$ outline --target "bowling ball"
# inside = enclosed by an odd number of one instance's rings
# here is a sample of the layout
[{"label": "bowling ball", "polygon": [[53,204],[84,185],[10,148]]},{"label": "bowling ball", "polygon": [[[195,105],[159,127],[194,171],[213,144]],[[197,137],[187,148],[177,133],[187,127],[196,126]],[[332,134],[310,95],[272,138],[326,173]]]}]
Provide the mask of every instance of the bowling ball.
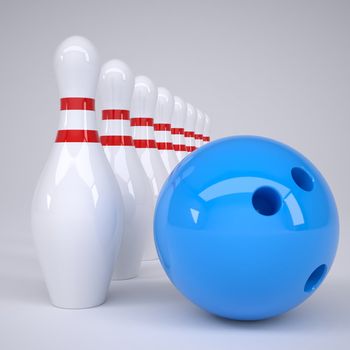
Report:
[{"label": "bowling ball", "polygon": [[313,164],[298,152],[283,144],[266,138],[250,136],[224,138],[205,145],[186,157],[174,170],[164,185],[158,200],[154,220],[155,240],[161,263],[171,281],[184,296],[203,309],[218,316],[240,320],[257,320],[276,316],[295,307],[311,296],[320,285],[329,271],[335,256],[338,242],[338,216],[335,201],[325,180]]}]

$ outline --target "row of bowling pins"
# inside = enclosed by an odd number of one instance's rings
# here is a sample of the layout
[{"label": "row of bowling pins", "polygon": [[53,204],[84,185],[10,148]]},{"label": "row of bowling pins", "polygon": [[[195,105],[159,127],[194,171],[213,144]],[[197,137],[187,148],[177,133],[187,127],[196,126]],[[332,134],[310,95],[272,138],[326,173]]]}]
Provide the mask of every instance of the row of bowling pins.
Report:
[{"label": "row of bowling pins", "polygon": [[[185,156],[209,141],[210,139],[208,135],[210,124],[210,120],[207,114],[202,113],[202,111],[194,108],[191,104],[185,102],[178,96],[173,97],[166,88],[158,87],[158,94],[154,116],[154,123],[155,139],[164,164],[169,174],[177,163],[182,160]],[[136,77],[136,87],[139,80],[145,77]]]},{"label": "row of bowling pins", "polygon": [[[153,211],[161,188],[166,179],[178,162],[185,158],[187,154],[202,146],[207,138],[203,141],[204,126],[209,126],[209,117],[185,102],[177,96],[173,97],[169,91],[163,87],[156,88],[151,80],[145,76],[134,77],[129,67],[123,62],[119,60],[111,60],[102,66],[100,75],[99,86],[102,114],[101,142],[121,188],[125,211],[126,225],[121,248],[117,260],[114,277],[120,279],[135,277],[139,268],[140,256],[138,251],[137,258],[132,256],[137,242],[142,242],[142,238],[136,236],[143,232],[145,227],[149,227],[143,255],[144,260],[155,260],[157,256],[154,244],[152,223],[148,226],[149,217],[153,219]],[[153,198],[147,198],[143,195],[149,186]],[[138,210],[134,208],[136,199],[140,199]],[[143,184],[136,189],[131,189],[132,184]],[[133,203],[129,203],[131,190]]]},{"label": "row of bowling pins", "polygon": [[117,59],[107,63],[101,68],[99,84],[102,112],[101,138],[98,134],[95,115],[95,96],[100,68],[97,51],[89,40],[81,37],[69,37],[59,46],[55,55],[55,70],[59,88],[61,109],[59,127],[53,148],[37,185],[32,204],[32,229],[41,265],[52,304],[66,308],[84,308],[99,305],[105,300],[113,271],[116,279],[134,278],[138,273],[142,259],[151,260],[156,258],[153,236],[153,212],[159,192],[170,171],[186,154],[202,144],[202,136],[196,133],[204,130],[208,118],[177,97],[173,98],[165,88],[156,89],[151,80],[144,76],[134,77],[128,66]]},{"label": "row of bowling pins", "polygon": [[[162,160],[168,174],[172,171],[176,164],[184,158],[187,154],[192,152],[210,140],[209,134],[210,120],[208,116],[188,103],[187,104],[178,96],[173,97],[165,87],[159,87],[157,93],[154,85],[150,79],[144,76],[139,76],[135,79],[129,67],[123,62],[119,60],[112,60],[102,66],[99,85],[102,104],[102,116],[103,120],[102,139],[106,136],[132,136],[135,148],[158,148],[161,155]],[[117,130],[109,130],[112,126],[106,120],[123,118],[115,114],[123,112],[129,114],[130,105],[132,110],[132,131],[121,128]],[[139,137],[143,140],[149,140],[148,145],[140,144]],[[129,126],[129,118],[124,116],[127,126]],[[154,147],[151,144],[155,141]]]}]

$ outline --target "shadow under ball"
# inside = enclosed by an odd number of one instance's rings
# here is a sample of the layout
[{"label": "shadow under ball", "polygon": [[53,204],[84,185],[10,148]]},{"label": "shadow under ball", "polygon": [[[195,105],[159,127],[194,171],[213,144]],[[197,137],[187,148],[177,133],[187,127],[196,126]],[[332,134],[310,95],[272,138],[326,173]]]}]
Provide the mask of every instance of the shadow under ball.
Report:
[{"label": "shadow under ball", "polygon": [[171,281],[183,295],[203,309],[218,316],[240,320],[257,320],[276,316],[295,307],[311,296],[320,285],[329,271],[336,253],[339,227],[336,205],[327,183],[315,166],[302,155],[288,146],[266,138],[250,136],[224,138],[208,144],[189,155],[177,166],[164,185],[158,201],[154,221],[156,246],[162,265]]}]

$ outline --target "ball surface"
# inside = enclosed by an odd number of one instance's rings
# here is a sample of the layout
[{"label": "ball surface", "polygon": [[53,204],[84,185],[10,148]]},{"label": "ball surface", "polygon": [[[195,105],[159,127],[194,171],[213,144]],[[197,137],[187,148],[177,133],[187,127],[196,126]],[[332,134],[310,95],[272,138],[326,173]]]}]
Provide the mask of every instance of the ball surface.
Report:
[{"label": "ball surface", "polygon": [[157,204],[154,221],[155,240],[160,261],[168,276],[177,289],[195,304],[211,313],[228,318],[242,320],[258,320],[278,315],[300,304],[316,290],[328,273],[336,252],[338,240],[338,214],[332,194],[324,178],[311,162],[290,147],[269,139],[250,136],[240,136],[221,139],[206,145],[189,155],[177,166],[164,185]]}]

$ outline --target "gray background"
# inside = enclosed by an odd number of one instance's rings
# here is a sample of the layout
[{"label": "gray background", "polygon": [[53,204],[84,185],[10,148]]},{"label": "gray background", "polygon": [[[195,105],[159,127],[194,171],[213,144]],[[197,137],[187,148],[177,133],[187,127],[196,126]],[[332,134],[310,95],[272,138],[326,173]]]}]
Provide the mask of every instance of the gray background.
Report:
[{"label": "gray background", "polygon": [[[350,339],[349,228],[349,191],[350,29],[350,1],[41,1],[0,1],[0,22],[1,54],[0,58],[1,120],[1,179],[0,288],[0,349],[74,349],[78,347],[88,349],[158,347],[245,348],[348,348]],[[213,120],[212,133],[213,138],[237,134],[261,134],[289,144],[305,154],[323,173],[334,192],[338,204],[341,223],[341,237],[338,255],[330,275],[317,293],[299,308],[281,317],[263,322],[242,323],[220,320],[201,311],[184,299],[169,283],[158,266],[144,266],[141,277],[133,281],[113,283],[108,303],[99,308],[81,311],[60,310],[50,306],[32,243],[29,227],[29,211],[32,194],[39,174],[48,156],[58,122],[58,94],[53,72],[52,60],[55,48],[64,38],[74,34],[84,35],[94,42],[100,53],[102,62],[112,58],[124,59],[137,74],[144,74],[209,114]]]}]

